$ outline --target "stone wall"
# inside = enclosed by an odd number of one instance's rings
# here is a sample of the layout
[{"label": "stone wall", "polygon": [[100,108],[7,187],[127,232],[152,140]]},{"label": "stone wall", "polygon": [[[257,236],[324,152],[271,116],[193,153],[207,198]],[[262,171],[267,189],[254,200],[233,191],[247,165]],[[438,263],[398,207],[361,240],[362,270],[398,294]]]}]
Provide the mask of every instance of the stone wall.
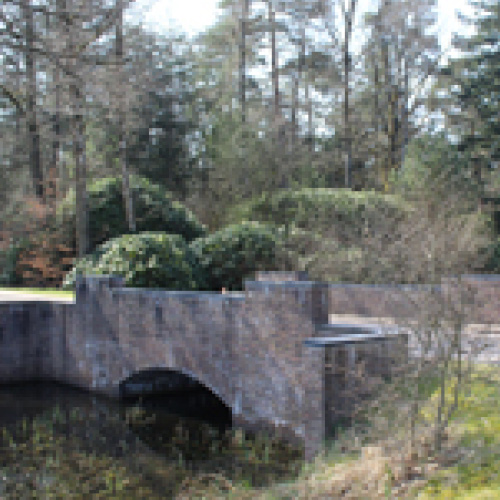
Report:
[{"label": "stone wall", "polygon": [[78,279],[76,285],[76,301],[73,305],[42,302],[0,304],[0,382],[8,382],[44,378],[57,380],[114,397],[119,395],[120,384],[134,373],[153,368],[164,368],[185,374],[202,383],[222,400],[231,410],[235,421],[252,428],[272,428],[286,435],[306,442],[306,454],[311,457],[318,449],[324,437],[323,366],[322,351],[305,346],[303,341],[316,334],[316,324],[328,320],[327,287],[319,283],[287,281],[283,283],[267,281],[247,282],[245,292],[229,294],[161,291],[124,288],[121,278],[101,276]]},{"label": "stone wall", "polygon": [[56,379],[64,373],[65,356],[64,352],[65,330],[68,312],[72,305],[61,302],[27,302],[23,303],[0,303],[0,382],[9,382],[51,378]]},{"label": "stone wall", "polygon": [[262,281],[246,282],[246,298],[238,315],[236,357],[240,372],[237,379],[237,386],[243,388],[248,384],[253,390],[243,390],[242,415],[256,421],[264,419],[278,427],[289,430],[306,441],[306,455],[312,456],[324,439],[324,402],[323,398],[324,370],[323,350],[306,346],[303,341],[317,334],[317,325],[328,322],[327,288],[325,284],[306,281],[286,281],[282,282]]},{"label": "stone wall", "polygon": [[475,323],[484,324],[500,324],[500,276],[496,275],[463,275],[460,280],[461,287],[465,289],[466,295],[461,299],[467,304],[472,305],[471,310],[471,315]]},{"label": "stone wall", "polygon": [[442,301],[445,296],[451,289],[455,289],[455,296],[458,300],[457,285],[460,289],[460,300],[463,304],[456,303],[454,307],[458,310],[466,307],[468,320],[482,324],[495,324],[500,323],[500,276],[494,275],[464,275],[459,278],[444,279],[440,286],[418,285],[373,285],[351,284],[328,284],[328,298],[330,314],[362,316],[376,318],[385,318],[406,319],[418,317],[424,311],[428,312],[429,308],[438,306],[437,301]]},{"label": "stone wall", "polygon": [[110,280],[106,277],[93,277],[77,283],[77,292],[74,327],[68,336],[68,354],[79,357],[79,363],[73,363],[69,375],[72,382],[112,396],[118,395],[120,382],[136,372],[151,368],[165,368],[177,370],[200,381],[230,406],[232,398],[233,346],[234,303],[244,300],[242,296],[229,294],[157,291],[153,290],[122,288],[120,282]]},{"label": "stone wall", "polygon": [[[58,380],[115,397],[119,395],[120,384],[129,377],[144,370],[164,368],[185,374],[205,385],[231,409],[235,421],[250,427],[270,427],[305,442],[307,456],[313,456],[325,439],[325,427],[333,426],[338,415],[351,413],[350,375],[338,380],[341,372],[325,372],[330,365],[339,367],[364,363],[371,373],[382,373],[391,355],[384,340],[351,349],[333,351],[307,343],[307,339],[336,335],[363,334],[363,328],[339,326],[335,332],[325,326],[331,313],[378,317],[406,318],[414,316],[429,297],[430,288],[351,285],[332,285],[309,281],[304,274],[259,273],[256,281],[247,281],[243,293],[177,292],[124,288],[121,278],[101,276],[76,280],[76,303],[38,302],[0,304],[0,383],[45,378]],[[500,323],[500,278],[464,277],[468,287],[475,290],[475,312],[482,321]],[[442,289],[451,296],[455,293],[451,282],[444,282]],[[327,403],[333,410],[327,412]]]},{"label": "stone wall", "polygon": [[418,314],[428,287],[396,285],[329,284],[328,288],[329,308],[330,314],[351,315],[379,318],[404,318],[413,317]]},{"label": "stone wall", "polygon": [[64,379],[76,385],[89,388],[114,397],[118,394],[120,383],[130,375],[149,368],[166,368],[186,374],[201,382],[219,397],[232,411],[235,421],[253,428],[269,427],[306,442],[308,456],[318,450],[324,434],[323,395],[323,365],[321,352],[304,346],[303,340],[316,334],[315,324],[328,320],[327,285],[310,282],[292,282],[278,283],[269,281],[247,282],[245,293],[235,294],[172,292],[122,288],[120,281],[106,277],[93,277],[77,282],[77,298],[67,339],[67,372]]}]

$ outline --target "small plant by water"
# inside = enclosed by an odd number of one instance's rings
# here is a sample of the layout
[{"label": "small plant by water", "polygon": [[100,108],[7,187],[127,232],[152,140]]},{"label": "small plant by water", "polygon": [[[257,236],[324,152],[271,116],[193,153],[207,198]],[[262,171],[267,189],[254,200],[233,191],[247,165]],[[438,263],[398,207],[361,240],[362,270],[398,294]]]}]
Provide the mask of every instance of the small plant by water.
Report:
[{"label": "small plant by water", "polygon": [[0,432],[0,498],[16,500],[23,498],[72,499],[93,498],[106,499],[157,499],[174,498],[193,483],[202,484],[212,478],[220,478],[219,483],[238,484],[246,488],[269,485],[275,481],[295,477],[301,466],[302,451],[280,440],[261,434],[249,434],[240,429],[222,430],[203,424],[170,416],[160,416],[137,407],[119,409],[95,398],[96,404],[70,407],[57,405],[33,418],[24,418],[15,424],[4,426]]}]

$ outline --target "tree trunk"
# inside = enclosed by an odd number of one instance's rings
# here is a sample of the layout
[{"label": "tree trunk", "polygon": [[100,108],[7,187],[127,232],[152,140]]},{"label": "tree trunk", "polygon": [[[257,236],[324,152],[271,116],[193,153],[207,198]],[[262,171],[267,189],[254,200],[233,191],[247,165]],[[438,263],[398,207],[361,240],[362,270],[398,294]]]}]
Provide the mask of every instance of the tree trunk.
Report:
[{"label": "tree trunk", "polygon": [[[68,187],[67,182],[67,176],[66,164],[62,157],[63,149],[61,138],[61,120],[62,116],[61,107],[61,89],[63,88],[62,73],[60,68],[56,65],[53,70],[53,79],[55,95],[55,107],[53,119],[52,163],[57,175],[56,198],[58,202],[60,198],[65,196]],[[62,39],[62,28],[66,11],[66,0],[56,0],[56,6],[57,12],[56,21],[57,25],[56,32]]]},{"label": "tree trunk", "polygon": [[[130,179],[127,158],[127,145],[125,127],[125,115],[124,88],[120,88],[119,92],[117,116],[118,122],[119,162],[120,160],[122,179],[122,196],[124,205],[127,224],[129,232],[136,233],[136,225],[132,195],[130,187]],[[123,82],[125,78],[123,72],[124,61],[123,56],[123,1],[119,0],[117,4],[119,11],[116,27],[116,56],[118,81]]]},{"label": "tree trunk", "polygon": [[36,107],[37,81],[37,77],[34,54],[34,43],[35,35],[34,28],[33,9],[29,0],[23,0],[22,4],[26,33],[26,47],[25,57],[27,86],[26,105],[26,115],[28,130],[28,142],[29,162],[33,187],[35,195],[40,201],[44,201],[45,196],[44,189],[44,182],[41,161],[39,129],[38,130]]},{"label": "tree trunk", "polygon": [[373,107],[372,124],[373,128],[377,133],[379,130],[380,111],[379,98],[380,88],[379,69],[378,62],[376,59],[374,62],[374,102]]},{"label": "tree trunk", "polygon": [[80,87],[80,83],[75,81],[71,85],[71,90],[74,113],[74,125],[73,152],[75,164],[75,180],[76,202],[76,233],[78,257],[84,257],[87,253],[89,248],[88,233],[88,210],[87,187],[87,172],[86,157],[85,134],[85,124],[83,114],[83,97]]},{"label": "tree trunk", "polygon": [[385,123],[383,123],[384,131],[388,140],[389,146],[383,155],[385,159],[382,164],[381,179],[381,185],[384,190],[387,188],[389,172],[392,167],[392,158],[390,142],[392,135],[393,118],[392,103],[391,77],[390,73],[389,54],[389,48],[387,43],[383,40],[382,45],[382,57],[384,68],[384,82],[386,99],[385,100],[386,109],[385,116]]},{"label": "tree trunk", "polygon": [[405,58],[404,63],[404,86],[402,102],[402,111],[401,115],[402,125],[402,133],[401,156],[401,166],[403,165],[406,157],[407,148],[409,141],[409,118],[408,107],[409,85],[408,64]]},{"label": "tree trunk", "polygon": [[345,188],[351,188],[352,182],[352,148],[350,128],[349,101],[350,58],[349,47],[349,37],[347,28],[346,27],[344,43],[344,126],[345,148]]},{"label": "tree trunk", "polygon": [[352,136],[350,122],[350,113],[349,102],[350,94],[349,90],[351,65],[350,44],[350,39],[352,34],[353,24],[357,0],[349,0],[349,4],[347,8],[344,7],[344,42],[343,46],[344,78],[344,125],[345,147],[345,188],[352,188]]},{"label": "tree trunk", "polygon": [[52,158],[51,167],[54,177],[53,181],[54,183],[52,196],[54,201],[59,200],[60,186],[60,179],[63,178],[60,165],[60,144],[61,128],[60,123],[61,119],[60,112],[60,70],[56,67],[53,71],[53,80],[55,96],[54,97],[54,112],[52,118]]},{"label": "tree trunk", "polygon": [[268,14],[271,33],[271,65],[272,71],[273,93],[273,107],[275,124],[279,122],[280,108],[279,78],[277,55],[276,33],[275,20],[275,14],[273,9],[272,0],[268,0]]},{"label": "tree trunk", "polygon": [[240,87],[239,93],[240,95],[241,115],[242,122],[245,123],[247,118],[246,101],[246,67],[247,63],[246,38],[247,25],[249,16],[250,0],[242,0],[243,3],[242,16],[240,20],[240,66],[239,70],[240,72],[239,79]]},{"label": "tree trunk", "polygon": [[300,84],[302,80],[306,53],[306,48],[305,27],[303,23],[301,28],[300,51],[297,68],[294,74],[293,99],[292,106],[292,147],[295,147],[298,135],[298,121],[297,116],[300,104],[299,103],[299,98]]},{"label": "tree trunk", "polygon": [[298,71],[294,69],[293,80],[293,92],[292,97],[291,120],[291,126],[292,130],[291,131],[292,135],[291,139],[292,149],[294,149],[296,144],[298,135],[297,131],[298,127],[297,118],[298,103],[299,85],[299,78]]},{"label": "tree trunk", "polygon": [[309,148],[311,154],[314,150],[315,146],[315,135],[313,123],[313,106],[312,99],[310,96],[310,87],[309,82],[306,82],[305,91],[306,93],[305,98],[307,103],[308,123]]}]

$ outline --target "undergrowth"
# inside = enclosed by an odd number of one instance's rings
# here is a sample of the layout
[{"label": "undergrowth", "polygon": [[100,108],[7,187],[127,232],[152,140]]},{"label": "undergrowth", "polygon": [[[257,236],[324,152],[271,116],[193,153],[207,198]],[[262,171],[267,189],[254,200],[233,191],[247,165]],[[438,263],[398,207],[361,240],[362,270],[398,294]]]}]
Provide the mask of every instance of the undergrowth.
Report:
[{"label": "undergrowth", "polygon": [[[45,498],[87,498],[90,493],[95,498],[175,498],[179,500],[197,499],[324,500],[328,499],[355,500],[484,500],[500,498],[500,368],[483,366],[475,370],[467,384],[458,409],[448,428],[441,452],[435,452],[430,444],[426,449],[425,433],[419,434],[421,450],[428,450],[428,454],[410,455],[400,444],[401,435],[396,427],[392,438],[362,440],[355,432],[347,430],[328,451],[312,462],[304,465],[297,478],[257,488],[241,477],[231,478],[221,472],[209,471],[187,474],[182,463],[166,463],[155,453],[147,453],[147,460],[131,460],[121,453],[93,452],[77,441],[77,437],[54,432],[58,427],[57,420],[50,425],[44,420],[36,421],[20,441],[3,432],[0,471],[5,477],[2,487],[6,499],[43,492]],[[437,401],[437,391],[426,400],[430,409]],[[85,431],[85,443],[95,430],[91,424]],[[130,452],[130,443],[124,444],[125,433],[116,439]],[[115,424],[111,427],[117,431],[120,426]]]}]

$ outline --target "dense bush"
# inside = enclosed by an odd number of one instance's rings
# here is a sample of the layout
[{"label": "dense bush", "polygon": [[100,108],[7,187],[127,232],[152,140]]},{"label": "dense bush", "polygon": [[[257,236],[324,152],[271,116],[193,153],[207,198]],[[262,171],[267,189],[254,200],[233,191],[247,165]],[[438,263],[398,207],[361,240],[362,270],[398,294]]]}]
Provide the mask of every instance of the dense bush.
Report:
[{"label": "dense bush", "polygon": [[[134,202],[134,209],[136,220],[137,232],[152,231],[179,234],[186,240],[190,241],[205,234],[206,230],[190,211],[179,202],[173,200],[170,194],[162,187],[144,178],[136,176],[131,176],[130,181]],[[121,189],[121,178],[105,178],[91,183],[88,188],[89,212],[89,239],[91,252],[98,245],[112,238],[128,233]],[[75,198],[74,191],[70,193],[60,208],[59,215],[65,228],[66,234],[73,236],[75,232]]]},{"label": "dense bush", "polygon": [[496,237],[491,240],[490,244],[483,249],[481,253],[483,258],[484,265],[477,270],[487,273],[493,273],[500,274],[500,237]]},{"label": "dense bush", "polygon": [[0,234],[0,284],[41,287],[49,287],[60,286],[65,275],[71,267],[75,249],[65,243],[65,236],[64,232],[55,219],[52,206],[41,201],[31,196],[27,196],[15,202],[4,210],[5,219],[1,221],[2,230]]},{"label": "dense bush", "polygon": [[367,231],[376,232],[381,220],[398,220],[404,213],[407,207],[398,197],[371,192],[355,192],[350,190],[340,189],[316,188],[318,189],[304,189],[296,191],[286,190],[279,191],[271,195],[264,195],[257,199],[236,207],[229,217],[229,222],[238,222],[248,220],[256,220],[281,226],[292,227],[322,233],[334,234],[341,241],[345,241],[349,238],[356,237]]},{"label": "dense bush", "polygon": [[196,254],[208,280],[208,288],[214,290],[219,290],[224,287],[229,290],[242,289],[244,279],[252,276],[257,270],[275,270],[288,265],[288,261],[283,246],[281,233],[272,226],[256,222],[245,222],[240,224],[230,225],[206,237],[193,241],[190,246]]},{"label": "dense bush", "polygon": [[450,142],[445,133],[428,135],[424,134],[410,141],[402,168],[392,172],[391,177],[392,190],[410,200],[417,199],[424,197],[434,203],[436,212],[446,208],[446,202],[450,197],[459,198],[461,202],[454,207],[462,213],[474,211],[478,204],[481,196],[482,188],[477,175],[474,171],[475,162],[463,151],[458,147]]},{"label": "dense bush", "polygon": [[123,276],[127,286],[159,288],[174,290],[195,290],[204,287],[204,280],[195,255],[181,236],[163,233],[146,232],[134,235],[124,235],[113,239],[99,246],[94,253],[83,259],[79,260],[65,278],[64,288],[73,288],[77,273],[86,274],[111,274]]},{"label": "dense bush", "polygon": [[16,267],[19,256],[24,247],[20,244],[16,244],[11,242],[3,248],[0,248],[0,285],[16,285],[20,283],[20,276],[18,275]]}]

